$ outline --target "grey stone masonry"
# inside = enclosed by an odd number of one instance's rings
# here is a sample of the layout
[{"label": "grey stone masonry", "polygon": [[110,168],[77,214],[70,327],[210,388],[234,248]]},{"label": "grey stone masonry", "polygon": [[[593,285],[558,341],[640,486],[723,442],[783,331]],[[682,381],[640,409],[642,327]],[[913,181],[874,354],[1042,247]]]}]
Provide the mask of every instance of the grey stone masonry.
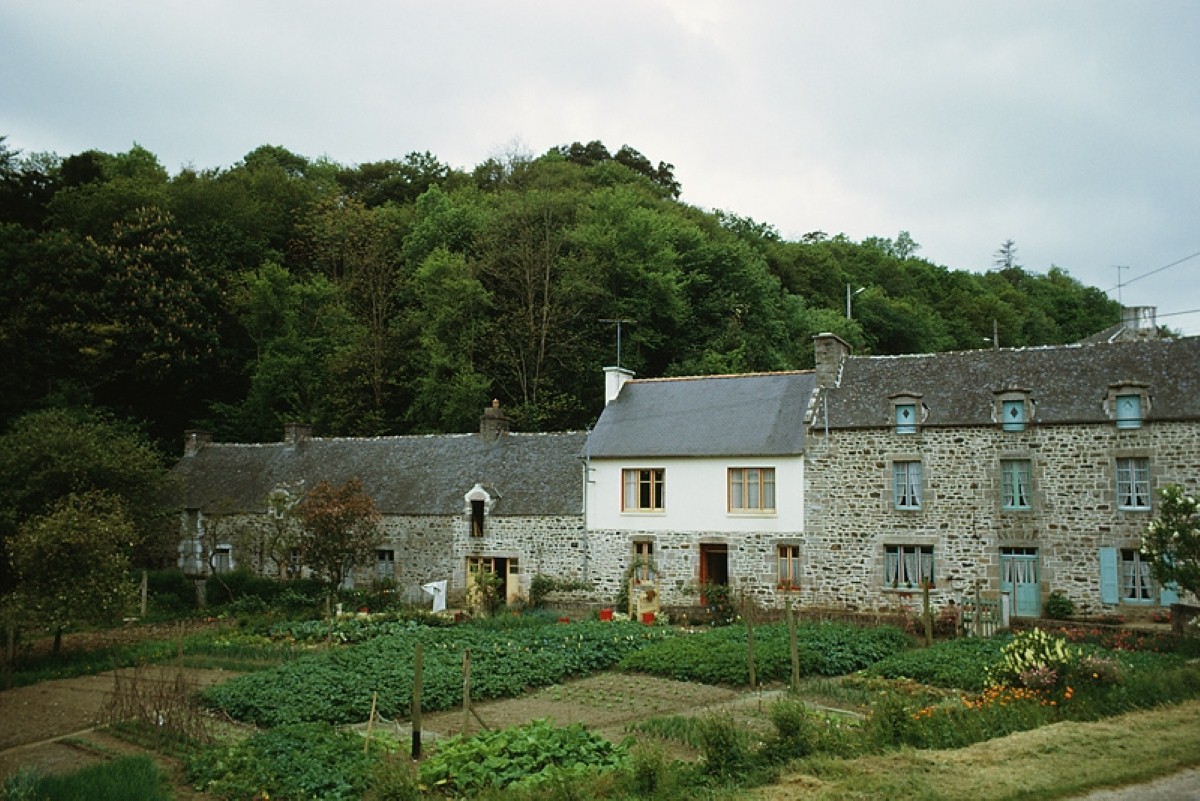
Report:
[{"label": "grey stone masonry", "polygon": [[[1042,602],[1053,590],[1064,592],[1083,613],[1101,610],[1100,548],[1136,549],[1155,509],[1127,510],[1119,508],[1117,493],[1117,459],[1146,458],[1153,492],[1172,482],[1194,487],[1200,482],[1200,421],[1161,421],[1125,431],[1110,423],[1029,427],[1021,432],[1003,431],[999,425],[923,428],[914,434],[899,434],[888,428],[832,430],[829,434],[814,426],[809,435],[806,505],[805,576],[800,595],[804,603],[874,610],[911,601],[912,592],[884,586],[884,554],[886,545],[932,546],[935,565],[934,600],[940,604],[972,594],[977,580],[985,594],[994,598],[1000,590],[1000,549],[1036,549]],[[1028,460],[1031,470],[1029,509],[1007,510],[1002,501],[1001,460]],[[896,461],[917,461],[921,464],[920,508],[897,510],[894,497],[893,466]]]}]

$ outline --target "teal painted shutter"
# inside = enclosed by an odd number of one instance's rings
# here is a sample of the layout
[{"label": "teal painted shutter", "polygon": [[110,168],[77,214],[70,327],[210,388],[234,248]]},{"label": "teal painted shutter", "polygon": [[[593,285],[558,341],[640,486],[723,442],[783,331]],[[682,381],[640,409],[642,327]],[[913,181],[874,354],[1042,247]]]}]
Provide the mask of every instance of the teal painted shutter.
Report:
[{"label": "teal painted shutter", "polygon": [[1117,604],[1119,600],[1118,568],[1117,551],[1114,547],[1099,548],[1101,601],[1105,604]]},{"label": "teal painted shutter", "polygon": [[1163,586],[1160,590],[1160,604],[1163,606],[1169,606],[1179,602],[1178,585],[1173,582]]}]

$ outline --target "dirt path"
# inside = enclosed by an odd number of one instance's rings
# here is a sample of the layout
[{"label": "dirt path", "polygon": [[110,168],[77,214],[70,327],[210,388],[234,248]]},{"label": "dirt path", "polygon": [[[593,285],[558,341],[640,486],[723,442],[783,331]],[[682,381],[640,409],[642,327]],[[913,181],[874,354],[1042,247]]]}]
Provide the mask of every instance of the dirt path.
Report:
[{"label": "dirt path", "polygon": [[[0,779],[28,766],[44,773],[64,772],[99,762],[117,755],[145,753],[142,749],[93,729],[103,709],[112,697],[116,671],[97,675],[49,681],[0,693]],[[225,671],[184,669],[187,680],[198,688],[227,680],[235,675]],[[167,760],[160,760],[171,773],[178,773],[178,766]],[[177,787],[177,798],[188,798]],[[127,676],[131,671],[119,671]]]}]

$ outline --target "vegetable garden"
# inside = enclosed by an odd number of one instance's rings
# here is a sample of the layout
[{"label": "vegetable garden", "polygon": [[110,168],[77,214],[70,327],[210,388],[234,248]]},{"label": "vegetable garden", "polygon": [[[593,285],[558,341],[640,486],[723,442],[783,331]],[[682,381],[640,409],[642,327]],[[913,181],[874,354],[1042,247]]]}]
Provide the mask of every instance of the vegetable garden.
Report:
[{"label": "vegetable garden", "polygon": [[[197,635],[177,649],[187,664],[241,663],[254,671],[201,692],[202,704],[245,725],[240,734],[183,747],[189,784],[213,798],[483,798],[730,798],[789,769],[828,769],[829,762],[906,747],[925,749],[955,748],[1060,721],[1088,720],[1200,697],[1197,641],[1078,629],[1021,632],[990,639],[953,639],[918,649],[900,629],[814,622],[796,626],[796,654],[802,680],[789,691],[793,653],[786,625],[763,625],[753,628],[754,674],[767,691],[749,687],[749,633],[743,625],[691,630],[617,622],[556,623],[553,618],[531,615],[449,626],[392,617],[284,624]],[[499,719],[505,727],[433,740],[419,765],[408,759],[408,744],[394,726],[380,725],[364,740],[367,719],[407,720],[412,702],[414,655],[419,644],[423,655],[421,706],[441,726],[462,718],[464,653],[470,651],[471,700],[505,699],[517,709],[534,710],[532,699],[562,701],[549,718],[519,720],[486,712],[480,722]],[[679,699],[638,697],[638,681],[678,687]],[[609,713],[589,719],[589,706]]]}]

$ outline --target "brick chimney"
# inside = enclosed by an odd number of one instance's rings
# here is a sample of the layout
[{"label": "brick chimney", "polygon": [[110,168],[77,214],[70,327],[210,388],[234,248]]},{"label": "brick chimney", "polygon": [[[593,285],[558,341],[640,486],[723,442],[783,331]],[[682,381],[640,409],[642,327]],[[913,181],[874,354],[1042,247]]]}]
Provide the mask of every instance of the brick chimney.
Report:
[{"label": "brick chimney", "polygon": [[185,431],[184,456],[189,457],[195,456],[204,446],[211,443],[212,439],[211,432],[195,429]]},{"label": "brick chimney", "polygon": [[288,445],[293,447],[301,443],[306,442],[312,438],[312,426],[307,424],[295,423],[286,423],[284,427],[283,442]]},{"label": "brick chimney", "polygon": [[813,336],[815,360],[815,375],[817,386],[823,388],[831,388],[836,387],[840,379],[841,368],[845,359],[851,354],[851,346],[835,334],[829,333],[821,333]]},{"label": "brick chimney", "polygon": [[480,436],[487,440],[496,440],[510,432],[511,419],[501,410],[499,399],[493,399],[490,407],[485,407],[480,419]]}]

